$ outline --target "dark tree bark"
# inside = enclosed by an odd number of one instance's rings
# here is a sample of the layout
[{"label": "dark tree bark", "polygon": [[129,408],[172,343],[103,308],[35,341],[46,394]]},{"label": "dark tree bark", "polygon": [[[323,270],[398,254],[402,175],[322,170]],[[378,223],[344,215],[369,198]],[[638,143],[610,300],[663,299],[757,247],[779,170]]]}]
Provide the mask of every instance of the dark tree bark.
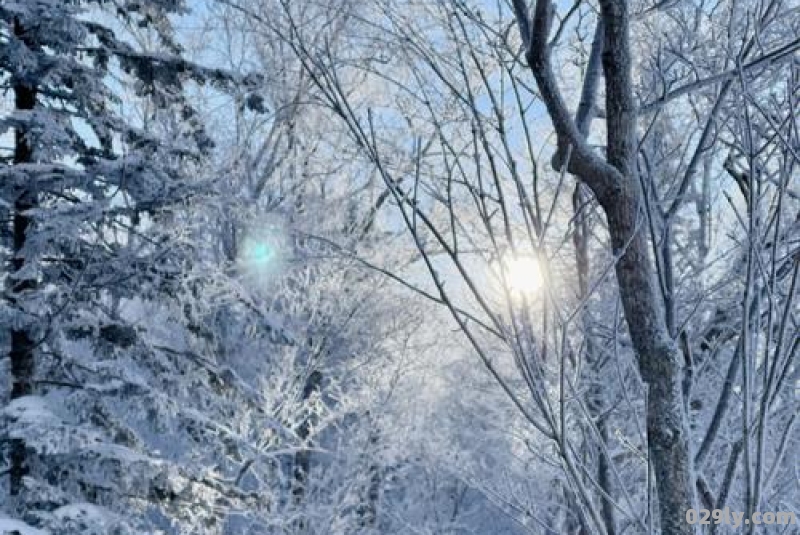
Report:
[{"label": "dark tree bark", "polygon": [[629,38],[631,14],[627,0],[601,0],[601,20],[604,30],[602,61],[606,97],[607,155],[604,159],[589,147],[566,107],[551,66],[549,37],[554,8],[549,0],[537,0],[532,20],[524,0],[514,0],[515,12],[527,51],[526,57],[558,137],[558,154],[565,155],[556,161],[557,167],[565,167],[590,188],[606,214],[616,264],[616,274],[626,319],[636,354],[641,377],[648,384],[647,415],[648,445],[657,485],[661,532],[666,535],[690,535],[695,529],[685,521],[685,512],[696,504],[689,443],[689,426],[682,395],[683,360],[676,343],[669,335],[663,303],[656,286],[655,268],[649,253],[644,197],[635,171],[636,141],[636,111],[631,74],[632,60]]},{"label": "dark tree bark", "polygon": [[[307,492],[308,475],[310,471],[311,461],[311,452],[308,448],[308,444],[312,423],[311,416],[302,421],[298,429],[297,433],[303,444],[294,457],[293,471],[292,492],[295,504],[301,504]],[[302,394],[303,401],[308,400],[314,392],[320,391],[323,376],[321,372],[315,370],[309,376],[306,381]],[[300,519],[297,524],[297,529],[301,532],[306,529],[306,524],[304,520]]]},{"label": "dark tree bark", "polygon": [[368,442],[366,459],[368,463],[367,474],[367,483],[362,491],[361,503],[357,509],[359,527],[363,530],[372,530],[377,527],[378,507],[380,498],[382,474],[381,468],[375,458],[379,444],[380,436],[374,418],[368,413],[364,416],[370,428]]},{"label": "dark tree bark", "polygon": [[[11,399],[16,399],[31,394],[33,390],[33,378],[35,366],[35,341],[28,329],[11,327],[10,331]],[[27,187],[20,190],[14,203],[12,221],[13,244],[12,249],[11,272],[18,273],[25,266],[26,260],[24,255],[27,233],[33,222],[28,212],[37,206],[37,198],[35,190]],[[21,493],[24,478],[28,471],[26,446],[23,439],[13,439],[10,443],[9,492],[12,497]],[[34,110],[38,91],[21,78],[16,76],[12,82],[16,111]],[[17,127],[14,136],[14,150],[13,161],[14,165],[23,165],[33,162],[33,153],[28,132],[23,127]],[[14,303],[36,287],[36,280],[29,278],[16,278],[12,275],[9,282],[10,300]],[[15,36],[27,45],[26,32],[19,20],[15,20],[13,31]]]}]

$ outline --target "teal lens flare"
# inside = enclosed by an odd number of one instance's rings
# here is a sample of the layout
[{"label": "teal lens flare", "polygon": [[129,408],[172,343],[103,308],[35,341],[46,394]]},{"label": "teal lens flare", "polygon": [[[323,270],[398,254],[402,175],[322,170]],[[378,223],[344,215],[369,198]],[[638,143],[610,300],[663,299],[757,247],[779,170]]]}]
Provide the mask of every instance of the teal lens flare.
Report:
[{"label": "teal lens flare", "polygon": [[274,251],[267,243],[255,243],[250,246],[246,256],[248,260],[257,265],[264,265],[270,262],[274,256]]}]

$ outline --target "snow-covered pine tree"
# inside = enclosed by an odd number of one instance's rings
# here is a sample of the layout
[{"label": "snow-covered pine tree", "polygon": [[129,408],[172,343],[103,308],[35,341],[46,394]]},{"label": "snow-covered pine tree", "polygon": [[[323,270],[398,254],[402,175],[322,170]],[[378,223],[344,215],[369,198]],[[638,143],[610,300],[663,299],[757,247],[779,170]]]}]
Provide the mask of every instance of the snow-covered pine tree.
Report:
[{"label": "snow-covered pine tree", "polygon": [[[123,1],[110,4],[89,0],[11,0],[0,4],[0,82],[6,95],[0,131],[4,140],[0,173],[0,208],[3,212],[4,293],[0,308],[4,377],[8,377],[8,392],[4,392],[1,433],[3,486],[0,513],[0,530],[46,530],[58,533],[107,533],[180,528],[196,533],[216,532],[223,512],[253,498],[213,470],[224,457],[240,459],[238,432],[218,422],[229,422],[234,408],[251,404],[233,376],[225,376],[191,349],[193,334],[180,328],[166,301],[156,305],[154,299],[177,292],[188,249],[175,222],[176,210],[202,191],[192,174],[209,142],[181,91],[185,82],[223,81],[225,75],[185,62],[171,37],[170,20],[185,8],[182,0]],[[141,49],[124,29],[133,28],[156,36],[157,51]],[[144,326],[133,326],[136,318],[149,321]]]}]

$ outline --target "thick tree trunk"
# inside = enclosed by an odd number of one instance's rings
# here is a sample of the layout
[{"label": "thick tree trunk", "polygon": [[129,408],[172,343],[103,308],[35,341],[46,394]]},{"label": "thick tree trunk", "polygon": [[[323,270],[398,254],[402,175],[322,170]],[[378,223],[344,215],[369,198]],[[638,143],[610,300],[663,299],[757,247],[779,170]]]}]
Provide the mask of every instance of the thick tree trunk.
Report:
[{"label": "thick tree trunk", "polygon": [[607,148],[606,159],[599,155],[587,144],[579,125],[573,120],[556,81],[551,62],[550,36],[554,15],[554,7],[550,0],[537,0],[532,21],[525,0],[513,0],[514,10],[527,51],[526,58],[536,79],[541,96],[556,130],[559,154],[567,155],[564,162],[556,160],[556,168],[566,164],[567,170],[589,186],[606,214],[616,265],[616,273],[626,319],[636,354],[642,379],[648,384],[647,425],[650,457],[656,476],[662,535],[690,535],[696,530],[684,520],[687,509],[695,507],[695,490],[689,443],[689,429],[682,392],[682,360],[676,342],[669,336],[662,299],[656,289],[655,271],[647,243],[644,199],[635,170],[637,110],[633,93],[631,48],[629,39],[631,14],[628,0],[600,0],[600,17],[604,33],[602,64],[605,81]]},{"label": "thick tree trunk", "polygon": [[602,4],[602,14],[606,31],[603,65],[606,81],[606,106],[608,114],[608,162],[621,173],[621,182],[604,198],[599,199],[607,216],[613,249],[618,258],[616,272],[626,318],[636,353],[642,378],[649,386],[647,404],[647,424],[648,446],[656,477],[662,534],[691,534],[695,529],[685,521],[686,510],[695,505],[695,489],[689,444],[689,427],[683,397],[683,360],[676,343],[670,336],[663,303],[656,288],[656,276],[646,236],[646,220],[644,196],[634,169],[636,154],[636,110],[631,72],[632,62],[629,38],[630,14],[625,0],[605,0]]},{"label": "thick tree trunk", "polygon": [[[35,343],[32,335],[26,328],[10,328],[11,347],[9,355],[11,367],[11,399],[16,399],[32,393],[35,360],[34,355]],[[19,192],[14,204],[12,223],[13,242],[11,266],[12,272],[17,273],[23,268],[26,262],[23,250],[32,222],[28,212],[36,206],[36,192],[26,188]],[[22,490],[23,478],[28,472],[26,446],[22,439],[13,439],[10,445],[9,458],[10,462],[9,473],[10,478],[9,491],[12,496],[18,495]],[[34,110],[36,102],[36,90],[23,80],[15,79],[13,85],[16,111]],[[26,130],[18,127],[15,132],[14,165],[33,163],[33,151]],[[28,292],[36,288],[36,281],[28,278],[16,279],[12,277],[9,284],[11,302],[16,302]],[[25,42],[25,30],[17,19],[14,25],[14,36]]]},{"label": "thick tree trunk", "polygon": [[668,335],[661,302],[654,286],[654,273],[648,251],[640,194],[625,195],[604,204],[609,224],[614,251],[622,252],[615,268],[626,318],[635,349],[642,378],[648,385],[647,414],[647,430],[649,450],[656,477],[662,533],[666,535],[693,534],[695,529],[684,520],[687,509],[694,507],[695,499],[689,444],[689,428],[683,400],[682,377],[682,358],[676,343]]}]

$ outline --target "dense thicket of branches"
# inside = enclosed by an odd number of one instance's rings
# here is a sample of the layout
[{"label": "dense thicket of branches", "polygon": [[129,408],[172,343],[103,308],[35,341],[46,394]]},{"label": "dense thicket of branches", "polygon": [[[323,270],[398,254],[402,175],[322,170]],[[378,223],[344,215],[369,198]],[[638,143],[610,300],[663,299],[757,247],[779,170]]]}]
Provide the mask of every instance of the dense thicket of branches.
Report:
[{"label": "dense thicket of branches", "polygon": [[[1,303],[0,532],[47,533],[504,534],[727,533],[732,526],[687,523],[688,508],[798,512],[798,273],[800,269],[800,4],[795,0],[395,1],[86,1],[28,0],[0,4],[0,208],[4,291]],[[738,526],[748,533],[792,533],[795,526]]]}]

